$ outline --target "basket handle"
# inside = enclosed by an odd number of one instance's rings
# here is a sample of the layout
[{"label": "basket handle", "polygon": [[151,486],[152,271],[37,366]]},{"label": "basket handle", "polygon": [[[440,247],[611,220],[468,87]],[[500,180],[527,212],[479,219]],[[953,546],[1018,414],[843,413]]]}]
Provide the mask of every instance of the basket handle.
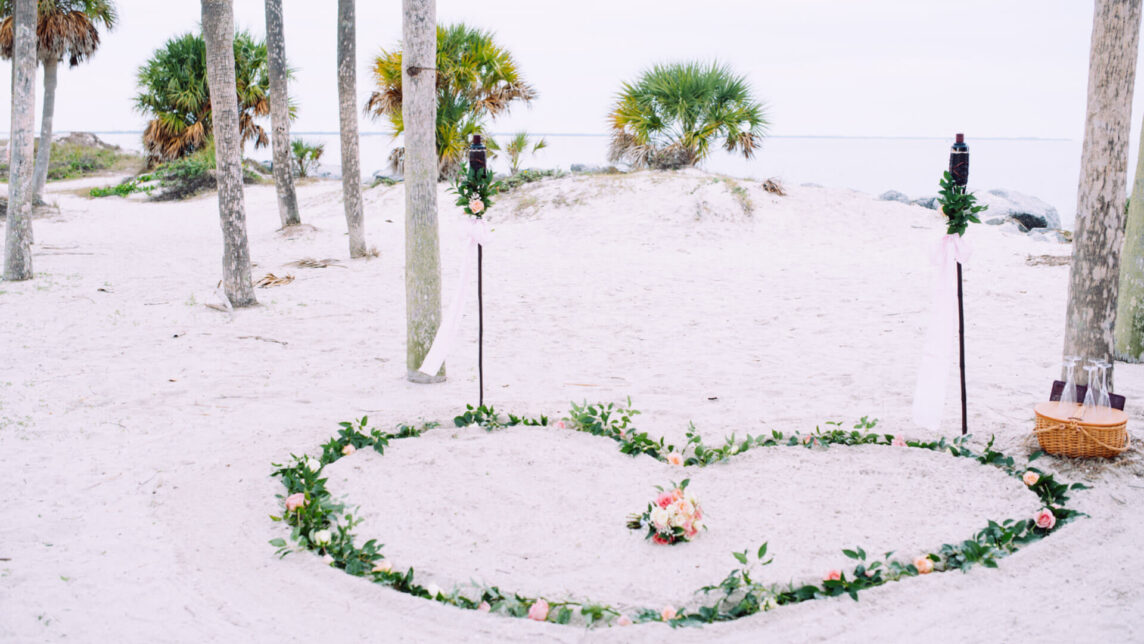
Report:
[{"label": "basket handle", "polygon": [[1070,429],[1080,431],[1088,438],[1102,447],[1111,451],[1121,453],[1129,449],[1131,441],[1129,433],[1125,432],[1125,444],[1121,447],[1117,447],[1109,445],[1090,433],[1080,424],[1076,422],[1070,416],[1070,420],[1075,422],[1060,423],[1040,429],[1034,428],[1034,433],[1037,434],[1050,431],[1054,431],[1058,429]]}]

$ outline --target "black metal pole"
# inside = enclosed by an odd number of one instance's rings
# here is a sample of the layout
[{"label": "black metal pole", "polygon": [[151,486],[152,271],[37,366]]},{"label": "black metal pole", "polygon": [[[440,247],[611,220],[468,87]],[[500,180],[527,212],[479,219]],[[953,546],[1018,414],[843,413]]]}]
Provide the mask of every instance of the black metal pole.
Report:
[{"label": "black metal pole", "polygon": [[483,406],[483,291],[482,274],[483,252],[483,246],[478,243],[478,312],[479,316],[478,359],[479,385],[480,390],[479,397],[479,406]]},{"label": "black metal pole", "polygon": [[957,277],[958,281],[957,286],[959,330],[959,353],[961,400],[962,426],[962,436],[967,435],[967,399],[965,365],[965,338],[964,315],[962,283],[962,266],[960,262],[957,262]]}]

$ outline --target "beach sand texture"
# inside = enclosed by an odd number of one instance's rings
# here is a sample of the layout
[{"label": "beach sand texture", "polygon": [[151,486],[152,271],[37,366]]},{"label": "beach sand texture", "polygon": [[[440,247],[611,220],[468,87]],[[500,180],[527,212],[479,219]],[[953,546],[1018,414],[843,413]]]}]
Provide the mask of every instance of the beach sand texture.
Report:
[{"label": "beach sand texture", "polygon": [[[405,381],[402,185],[365,191],[367,242],[380,250],[378,259],[348,261],[340,182],[315,181],[298,188],[304,228],[280,233],[273,186],[246,187],[254,276],[292,274],[291,284],[257,290],[260,306],[231,315],[214,309],[222,246],[214,193],[176,204],[78,196],[85,181],[51,184],[48,198],[60,207],[35,220],[35,280],[0,284],[0,606],[1,641],[505,641],[761,641],[977,640],[1130,641],[1144,638],[1141,535],[1144,463],[1135,449],[1111,464],[1043,459],[1036,464],[1094,488],[1074,495],[1074,507],[1090,515],[989,568],[912,578],[848,597],[808,602],[724,624],[670,631],[662,625],[586,630],[465,611],[410,597],[329,568],[309,553],[276,558],[268,540],[285,536],[271,463],[318,450],[342,421],[367,415],[375,427],[432,419],[443,426],[420,438],[396,443],[384,457],[362,451],[328,468],[331,490],[362,508],[361,538],[376,537],[395,563],[445,587],[474,579],[552,598],[587,597],[628,607],[681,603],[737,566],[729,554],[768,541],[775,561],[763,574],[777,582],[811,580],[848,564],[840,549],[897,550],[905,557],[967,538],[987,520],[1031,516],[1038,503],[1016,480],[962,459],[901,448],[763,449],[697,472],[621,455],[612,441],[556,429],[455,430],[451,418],[476,399],[476,301],[470,302],[445,384],[416,386]],[[842,189],[790,186],[786,198],[769,194],[755,181],[737,181],[693,171],[569,177],[526,186],[499,200],[491,213],[494,234],[485,250],[486,400],[502,412],[563,416],[570,401],[633,401],[638,428],[680,444],[691,420],[711,443],[736,434],[815,429],[826,421],[878,417],[878,431],[929,439],[908,417],[929,300],[932,249],[944,231],[938,213]],[[1030,265],[1029,256],[1067,257],[1071,248],[975,225],[968,234],[975,251],[965,271],[970,427],[978,444],[995,434],[1000,450],[1019,456],[1032,451],[1033,409],[1059,371],[1068,266]],[[642,510],[656,485],[687,477],[708,511],[710,530],[689,545],[658,549],[624,527],[625,514]],[[441,186],[441,239],[446,302],[459,271],[461,220]],[[1117,364],[1115,390],[1127,396],[1133,440],[1140,436],[1144,367]],[[956,372],[952,365],[942,432],[951,438],[960,429]],[[322,270],[286,266],[304,257],[341,259]]]}]

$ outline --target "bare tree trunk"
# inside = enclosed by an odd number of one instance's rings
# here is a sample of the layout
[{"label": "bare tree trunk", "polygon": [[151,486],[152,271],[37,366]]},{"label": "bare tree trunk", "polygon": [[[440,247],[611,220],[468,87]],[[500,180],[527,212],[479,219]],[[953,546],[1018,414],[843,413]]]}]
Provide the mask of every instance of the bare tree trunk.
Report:
[{"label": "bare tree trunk", "polygon": [[352,258],[366,257],[368,253],[364,235],[362,195],[359,162],[359,137],[357,115],[356,76],[356,29],[355,0],[338,0],[338,29],[337,38],[338,82],[343,198],[349,238],[350,254]]},{"label": "bare tree trunk", "polygon": [[51,144],[53,133],[54,102],[57,80],[58,60],[43,61],[43,73],[44,81],[40,144],[36,154],[34,171],[33,198],[33,203],[43,203],[42,195],[46,184],[50,160]]},{"label": "bare tree trunk", "polygon": [[285,50],[282,8],[282,0],[266,0],[265,4],[272,131],[273,166],[279,211],[283,227],[301,223],[294,184],[290,145],[287,67]]},{"label": "bare tree trunk", "polygon": [[435,134],[436,120],[436,23],[435,0],[403,0],[403,24],[402,115],[404,123],[405,165],[405,264],[407,327],[407,378],[414,382],[442,382],[445,378],[445,365],[435,376],[427,376],[417,371],[431,346],[441,322],[441,281],[436,194],[438,171]]},{"label": "bare tree trunk", "polygon": [[219,210],[224,243],[223,270],[223,283],[225,294],[235,308],[257,304],[252,284],[250,260],[247,237],[241,162],[242,155],[235,74],[233,14],[231,0],[201,0],[202,25],[206,48],[207,71],[216,153]]},{"label": "bare tree trunk", "polygon": [[[1064,354],[1112,362],[1121,246],[1123,242],[1126,176],[1132,100],[1141,16],[1141,0],[1096,0],[1091,43],[1087,109],[1078,194],[1077,217],[1072,265],[1070,271]],[[1079,384],[1088,384],[1083,370],[1078,379]],[[1108,378],[1111,387],[1113,371],[1110,367]]]},{"label": "bare tree trunk", "polygon": [[1142,133],[1139,145],[1139,155],[1127,217],[1127,224],[1121,261],[1115,330],[1115,356],[1117,360],[1138,363],[1144,360],[1144,133]]},{"label": "bare tree trunk", "polygon": [[15,0],[13,10],[14,35],[10,149],[9,194],[6,229],[4,279],[11,281],[26,280],[33,277],[31,246],[35,88],[35,76],[37,61],[36,22],[37,0]]}]

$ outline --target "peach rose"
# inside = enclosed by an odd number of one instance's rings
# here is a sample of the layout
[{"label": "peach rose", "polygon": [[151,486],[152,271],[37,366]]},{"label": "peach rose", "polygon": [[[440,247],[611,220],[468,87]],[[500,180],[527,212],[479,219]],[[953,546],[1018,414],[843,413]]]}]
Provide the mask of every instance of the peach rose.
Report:
[{"label": "peach rose", "polygon": [[678,614],[676,608],[671,606],[667,606],[661,610],[661,618],[665,621],[669,621],[675,618]]},{"label": "peach rose", "polygon": [[558,429],[563,430],[567,428],[567,427],[566,423],[562,420],[555,422],[555,428]]},{"label": "peach rose", "polygon": [[1036,527],[1046,530],[1050,530],[1055,526],[1056,520],[1055,516],[1050,509],[1043,509],[1034,516]]},{"label": "peach rose", "polygon": [[667,462],[672,465],[677,466],[683,466],[683,458],[681,454],[673,451],[668,454],[666,458]]},{"label": "peach rose", "polygon": [[374,565],[371,571],[375,573],[389,573],[392,569],[392,564],[387,560],[383,560]]},{"label": "peach rose", "polygon": [[802,443],[804,444],[808,444],[813,440],[813,436],[807,435],[802,438]]},{"label": "peach rose", "polygon": [[288,496],[285,501],[286,512],[292,512],[306,505],[307,504],[304,493],[299,492]]},{"label": "peach rose", "polygon": [[1039,474],[1035,472],[1030,470],[1031,471],[1026,471],[1022,477],[1023,482],[1028,486],[1031,487],[1036,484],[1039,480]]},{"label": "peach rose", "polygon": [[830,570],[824,578],[823,577],[824,581],[836,581],[841,580],[841,570],[834,569]]},{"label": "peach rose", "polygon": [[933,570],[933,561],[927,557],[919,557],[914,561],[914,565],[920,574],[930,574]]},{"label": "peach rose", "polygon": [[476,609],[478,612],[485,613],[490,613],[491,607],[487,601],[482,601]]},{"label": "peach rose", "polygon": [[549,609],[548,603],[543,599],[538,599],[529,609],[528,614],[528,618],[535,621],[545,621],[548,615]]},{"label": "peach rose", "polygon": [[900,436],[895,436],[892,440],[891,445],[895,447],[906,447],[908,446],[905,439]]},{"label": "peach rose", "polygon": [[469,203],[469,207],[473,214],[477,214],[481,213],[484,209],[484,204],[482,200],[478,198],[472,198]]},{"label": "peach rose", "polygon": [[351,455],[357,450],[352,444],[348,444],[342,448],[342,455],[347,456]]},{"label": "peach rose", "polygon": [[617,621],[617,626],[629,626],[633,623],[630,617],[626,615],[621,615]]}]

